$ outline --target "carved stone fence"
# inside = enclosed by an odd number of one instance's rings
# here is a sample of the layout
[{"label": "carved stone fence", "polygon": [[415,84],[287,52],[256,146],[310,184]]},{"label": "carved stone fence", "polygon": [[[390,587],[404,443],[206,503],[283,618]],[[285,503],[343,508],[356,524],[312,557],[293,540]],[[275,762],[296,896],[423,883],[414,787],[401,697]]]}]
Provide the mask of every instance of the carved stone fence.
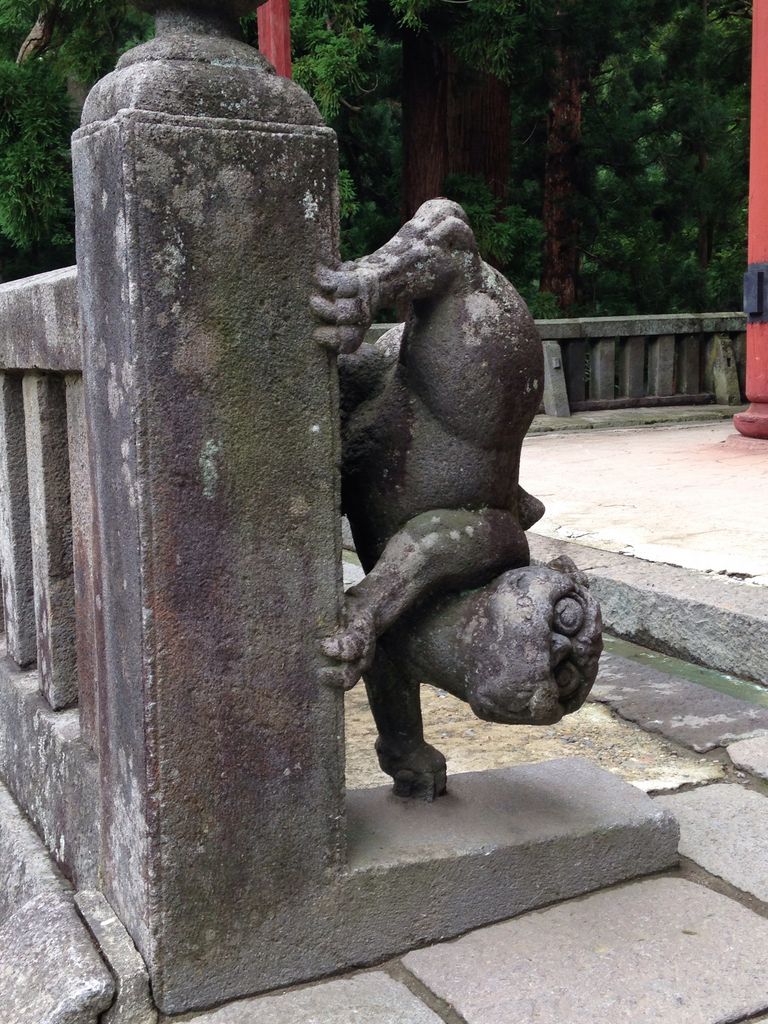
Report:
[{"label": "carved stone fence", "polygon": [[[94,820],[88,826],[83,811],[98,808],[96,779],[97,717],[93,659],[95,648],[91,506],[75,269],[71,268],[0,286],[0,565],[2,569],[3,607],[8,664],[17,668],[13,686],[3,689],[0,711],[0,771],[50,847],[60,851],[63,868],[76,882],[94,882],[96,858]],[[67,781],[73,781],[82,801],[74,800]]]},{"label": "carved stone fence", "polygon": [[601,409],[717,403],[723,405],[739,405],[744,392],[745,338],[745,316],[740,313],[715,313],[539,321],[538,325],[544,342],[547,379],[544,410],[551,415],[562,416]]}]

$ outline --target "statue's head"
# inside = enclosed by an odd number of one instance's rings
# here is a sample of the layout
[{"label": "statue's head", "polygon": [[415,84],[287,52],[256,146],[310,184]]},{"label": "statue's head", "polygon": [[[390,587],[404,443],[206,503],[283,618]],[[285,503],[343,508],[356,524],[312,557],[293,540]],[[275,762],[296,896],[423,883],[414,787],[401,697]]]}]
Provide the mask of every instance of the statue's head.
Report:
[{"label": "statue's head", "polygon": [[562,558],[547,566],[532,566],[506,572],[488,586],[477,592],[470,622],[472,655],[466,682],[466,697],[476,715],[484,720],[514,724],[551,724],[582,706],[595,680],[602,647],[600,607],[589,592],[586,579],[569,559]]}]

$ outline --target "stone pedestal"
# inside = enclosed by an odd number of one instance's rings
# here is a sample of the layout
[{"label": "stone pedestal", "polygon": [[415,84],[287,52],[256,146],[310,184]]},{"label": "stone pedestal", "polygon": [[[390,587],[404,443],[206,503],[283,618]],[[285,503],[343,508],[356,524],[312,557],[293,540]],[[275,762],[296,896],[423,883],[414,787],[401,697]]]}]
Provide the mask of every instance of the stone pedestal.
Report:
[{"label": "stone pedestal", "polygon": [[319,640],[336,626],[340,599],[340,545],[337,491],[338,420],[335,376],[328,354],[313,341],[309,299],[315,265],[336,251],[336,142],[310,100],[296,85],[277,77],[258,52],[228,37],[224,26],[204,12],[190,16],[165,11],[156,40],[129,53],[90,96],[74,143],[79,289],[84,339],[84,380],[95,513],[95,587],[102,820],[101,867],[104,890],[150,967],[155,1001],[167,1013],[213,1003],[263,986],[259,936],[280,907],[308,901],[340,867],[343,832],[343,740],[340,696],[319,685]]}]

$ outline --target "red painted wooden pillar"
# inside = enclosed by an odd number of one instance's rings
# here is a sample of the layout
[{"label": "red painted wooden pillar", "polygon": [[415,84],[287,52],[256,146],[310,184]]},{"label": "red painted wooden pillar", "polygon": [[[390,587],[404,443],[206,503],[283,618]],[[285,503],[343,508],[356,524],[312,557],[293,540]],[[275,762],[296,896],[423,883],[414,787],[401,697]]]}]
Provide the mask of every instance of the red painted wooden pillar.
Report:
[{"label": "red painted wooden pillar", "polygon": [[275,67],[279,75],[291,78],[290,0],[269,0],[257,11],[259,48]]},{"label": "red painted wooden pillar", "polygon": [[[768,0],[754,0],[753,19],[750,178],[748,233],[748,258],[753,284],[748,311],[747,340],[747,396],[751,403],[749,410],[734,417],[735,427],[746,436],[768,439]],[[765,265],[760,278],[760,265]]]}]

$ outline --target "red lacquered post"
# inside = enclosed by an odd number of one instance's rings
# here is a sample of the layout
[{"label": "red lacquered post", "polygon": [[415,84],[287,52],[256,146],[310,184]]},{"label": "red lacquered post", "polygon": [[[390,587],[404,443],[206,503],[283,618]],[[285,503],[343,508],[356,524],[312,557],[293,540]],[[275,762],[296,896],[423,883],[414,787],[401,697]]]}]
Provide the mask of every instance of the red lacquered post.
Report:
[{"label": "red lacquered post", "polygon": [[290,18],[290,0],[269,0],[266,4],[260,7],[257,12],[258,24],[259,49],[275,67],[279,75],[290,78],[292,70],[291,59]]},{"label": "red lacquered post", "polygon": [[747,396],[751,403],[748,411],[735,415],[734,423],[739,432],[750,437],[768,439],[768,0],[753,0],[753,23],[749,214],[748,225],[748,270],[745,286],[745,304],[748,315],[747,334]]}]

